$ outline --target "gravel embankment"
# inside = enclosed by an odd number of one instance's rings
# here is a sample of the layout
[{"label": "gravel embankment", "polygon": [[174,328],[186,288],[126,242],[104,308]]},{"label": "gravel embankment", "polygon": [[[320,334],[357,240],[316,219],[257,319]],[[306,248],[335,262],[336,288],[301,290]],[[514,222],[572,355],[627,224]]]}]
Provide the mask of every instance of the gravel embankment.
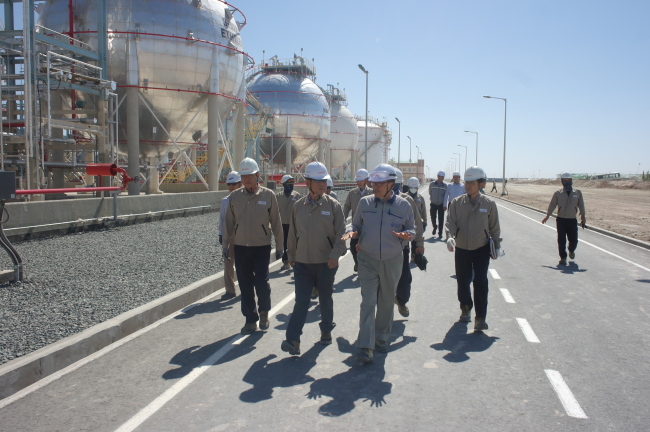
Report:
[{"label": "gravel embankment", "polygon": [[[0,285],[0,364],[29,353],[168,294],[189,284],[223,270],[221,251],[218,245],[218,212],[204,215],[173,219],[124,227],[21,242],[14,245],[24,259],[26,279],[22,284]],[[11,269],[12,265],[6,253],[0,250],[0,269]],[[337,191],[343,203],[348,191]]]}]

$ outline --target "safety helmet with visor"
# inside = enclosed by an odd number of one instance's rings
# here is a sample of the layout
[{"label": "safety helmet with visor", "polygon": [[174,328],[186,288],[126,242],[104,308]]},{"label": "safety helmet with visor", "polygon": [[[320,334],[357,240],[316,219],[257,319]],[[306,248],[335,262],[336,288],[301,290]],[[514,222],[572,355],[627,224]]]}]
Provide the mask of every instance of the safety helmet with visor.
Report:
[{"label": "safety helmet with visor", "polygon": [[239,168],[239,175],[244,176],[242,175],[247,175],[254,174],[259,172],[259,167],[256,161],[250,158],[246,158],[241,161]]},{"label": "safety helmet with visor", "polygon": [[369,177],[369,172],[365,169],[361,168],[363,169],[360,169],[356,172],[355,181],[363,181],[368,179]]},{"label": "safety helmet with visor", "polygon": [[234,171],[231,171],[228,175],[226,180],[226,184],[229,185],[233,185],[237,183],[241,182],[241,177],[238,172]]},{"label": "safety helmet with visor", "polygon": [[379,164],[374,170],[369,173],[369,178],[370,182],[378,182],[391,181],[395,182],[397,175],[395,168],[390,165],[386,164]]},{"label": "safety helmet with visor", "polygon": [[466,182],[470,181],[481,180],[485,181],[487,177],[486,173],[485,172],[481,167],[477,166],[472,166],[466,170],[464,175],[464,179]]}]

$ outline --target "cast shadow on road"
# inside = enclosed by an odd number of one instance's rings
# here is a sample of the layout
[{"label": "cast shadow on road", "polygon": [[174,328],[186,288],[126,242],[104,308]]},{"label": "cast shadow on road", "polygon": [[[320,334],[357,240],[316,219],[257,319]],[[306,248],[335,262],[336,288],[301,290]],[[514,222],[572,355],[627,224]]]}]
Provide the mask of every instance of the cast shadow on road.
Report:
[{"label": "cast shadow on road", "polygon": [[[392,392],[392,383],[384,381],[385,375],[385,363],[387,354],[374,353],[374,361],[367,365],[358,365],[355,358],[358,351],[356,347],[341,336],[337,340],[339,351],[350,355],[344,362],[350,369],[330,378],[323,378],[312,382],[307,398],[317,400],[324,396],[332,399],[319,407],[318,411],[322,416],[337,417],[349,413],[354,409],[356,401],[370,402],[370,406],[379,408],[387,403],[385,397]],[[390,345],[389,354],[415,341],[416,337],[404,336],[404,321],[394,321],[390,342],[393,342],[402,336],[402,341]]]},{"label": "cast shadow on road", "polygon": [[188,319],[197,315],[214,313],[234,308],[234,304],[238,304],[240,300],[239,294],[237,297],[227,300],[216,299],[216,300],[204,303],[201,303],[195,306],[184,309],[182,313],[175,317],[174,319]]},{"label": "cast shadow on road", "polygon": [[[321,321],[320,308],[320,304],[316,304],[314,307],[309,310],[307,316],[305,324],[316,323]],[[286,330],[289,321],[290,315],[282,313],[278,313],[275,317],[277,321],[282,323],[274,327],[275,329],[280,330]],[[314,303],[318,300],[311,300],[310,308]]]},{"label": "cast shadow on road", "polygon": [[637,282],[648,283],[650,283],[650,279],[637,279]]},{"label": "cast shadow on road", "polygon": [[567,265],[547,266],[543,266],[541,267],[546,268],[554,270],[559,271],[564,274],[569,274],[582,273],[587,271],[587,269],[581,269],[578,264],[574,262],[571,262]]},{"label": "cast shadow on road", "polygon": [[[223,347],[233,340],[234,336],[230,336],[211,344],[203,346],[192,346],[181,351],[172,357],[170,364],[178,365],[178,367],[167,371],[161,377],[165,379],[178,379],[184,377]],[[220,364],[230,361],[248,354],[255,349],[255,342],[259,341],[265,332],[255,332],[247,338],[245,344],[240,344],[237,350],[233,350],[214,364]]]},{"label": "cast shadow on road", "polygon": [[358,279],[358,274],[354,272],[351,275],[339,281],[333,285],[333,293],[339,293],[344,291],[347,289],[352,289],[361,288]]},{"label": "cast shadow on road", "polygon": [[469,323],[455,322],[445,336],[443,342],[431,345],[431,348],[440,351],[450,351],[442,357],[447,361],[453,363],[457,363],[466,361],[470,359],[467,353],[474,352],[480,352],[488,349],[500,338],[489,336],[482,332],[467,333]]}]

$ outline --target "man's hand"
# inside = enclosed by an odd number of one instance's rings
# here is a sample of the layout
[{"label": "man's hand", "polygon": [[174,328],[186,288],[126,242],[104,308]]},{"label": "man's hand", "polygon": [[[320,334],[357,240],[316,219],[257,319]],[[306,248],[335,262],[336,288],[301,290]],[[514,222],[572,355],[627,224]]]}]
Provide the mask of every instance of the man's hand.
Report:
[{"label": "man's hand", "polygon": [[360,245],[361,244],[357,244],[355,247],[357,252],[359,252],[361,248]]},{"label": "man's hand", "polygon": [[328,266],[328,268],[333,269],[337,267],[338,265],[338,260],[336,259],[328,258],[327,264]]},{"label": "man's hand", "polygon": [[296,262],[294,261],[288,261],[289,265],[293,268]]},{"label": "man's hand", "polygon": [[392,234],[401,239],[407,240],[411,240],[415,237],[414,236],[407,232],[402,232],[398,233],[394,231],[393,230]]},{"label": "man's hand", "polygon": [[222,245],[222,235],[220,235],[218,236],[219,244]]},{"label": "man's hand", "polygon": [[423,247],[418,247],[415,249],[415,253],[418,254],[424,255],[425,248]]},{"label": "man's hand", "polygon": [[352,238],[356,237],[357,233],[358,232],[352,231],[348,231],[350,232],[346,232],[341,238],[341,240],[345,241]]},{"label": "man's hand", "polygon": [[542,219],[541,223],[544,224],[546,223],[549,218],[548,214],[544,219]]},{"label": "man's hand", "polygon": [[423,222],[423,231],[426,232],[427,224],[426,222]]},{"label": "man's hand", "polygon": [[443,207],[443,211],[447,211],[447,207]]},{"label": "man's hand", "polygon": [[230,260],[228,248],[222,248],[222,255],[224,260]]},{"label": "man's hand", "polygon": [[454,239],[453,238],[449,238],[447,241],[447,247],[450,252],[454,252],[456,245],[456,243]]}]

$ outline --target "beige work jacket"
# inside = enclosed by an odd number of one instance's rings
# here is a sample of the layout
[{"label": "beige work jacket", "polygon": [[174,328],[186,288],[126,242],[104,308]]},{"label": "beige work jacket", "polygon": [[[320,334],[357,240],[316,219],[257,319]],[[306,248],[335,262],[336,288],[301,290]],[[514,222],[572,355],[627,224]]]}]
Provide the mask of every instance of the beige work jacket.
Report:
[{"label": "beige work jacket", "polygon": [[472,205],[469,197],[466,193],[453,200],[449,206],[446,227],[447,237],[451,237],[455,239],[457,247],[466,250],[475,250],[484,246],[489,242],[489,238],[492,237],[496,248],[500,247],[502,239],[500,237],[500,227],[497,206],[495,202],[483,194],[479,196],[476,203]]},{"label": "beige work jacket", "polygon": [[[360,199],[362,198],[361,191],[357,186],[349,192],[343,209],[343,213],[346,220],[351,211],[351,217],[354,218],[355,211],[358,206]],[[364,190],[363,196],[367,196],[373,193],[371,188],[366,186]]]},{"label": "beige work jacket", "polygon": [[552,198],[547,211],[547,216],[550,216],[557,206],[557,217],[564,218],[576,218],[578,208],[581,215],[586,216],[583,196],[580,190],[573,188],[569,195],[563,188],[555,192]]},{"label": "beige work jacket", "polygon": [[271,190],[259,185],[257,189],[252,195],[243,187],[231,192],[226,217],[226,231],[228,235],[228,244],[224,240],[223,248],[227,247],[233,241],[235,245],[244,246],[265,246],[271,244],[271,231],[275,238],[276,250],[283,250],[284,245],[283,232],[276,196]]},{"label": "beige work jacket", "polygon": [[288,196],[282,191],[282,192],[276,194],[277,201],[280,213],[282,224],[289,224],[292,209],[295,204],[301,197],[301,196],[298,192],[294,191]]},{"label": "beige work jacket", "polygon": [[341,238],[345,232],[345,221],[340,203],[324,193],[319,200],[313,204],[308,196],[300,198],[293,207],[290,219],[287,250],[288,260],[308,264],[315,264],[326,263],[329,258],[337,259],[346,253],[346,243]]},{"label": "beige work jacket", "polygon": [[400,197],[404,198],[411,206],[413,213],[414,217],[415,233],[415,237],[416,247],[424,247],[424,232],[422,219],[420,211],[412,197],[407,193],[400,193]]}]

